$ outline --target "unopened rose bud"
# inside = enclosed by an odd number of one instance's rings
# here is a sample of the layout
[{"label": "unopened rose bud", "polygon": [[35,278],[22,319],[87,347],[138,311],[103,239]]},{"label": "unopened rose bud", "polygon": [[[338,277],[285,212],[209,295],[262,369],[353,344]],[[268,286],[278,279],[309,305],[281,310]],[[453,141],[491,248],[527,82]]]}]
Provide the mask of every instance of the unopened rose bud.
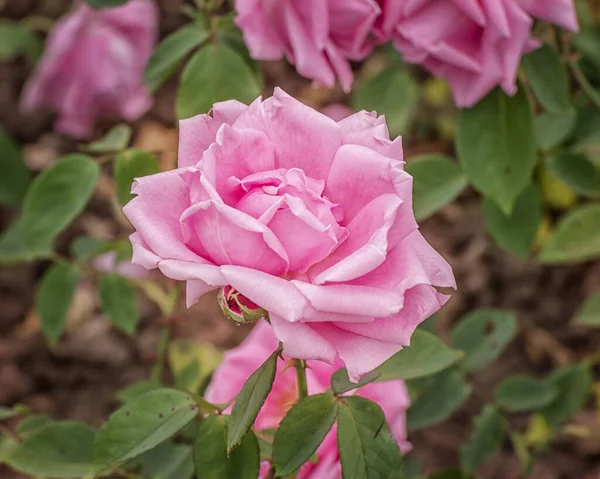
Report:
[{"label": "unopened rose bud", "polygon": [[265,310],[254,303],[232,287],[228,285],[221,289],[218,295],[218,302],[225,316],[229,318],[238,324],[253,322],[260,320],[262,318],[268,319],[268,314]]}]

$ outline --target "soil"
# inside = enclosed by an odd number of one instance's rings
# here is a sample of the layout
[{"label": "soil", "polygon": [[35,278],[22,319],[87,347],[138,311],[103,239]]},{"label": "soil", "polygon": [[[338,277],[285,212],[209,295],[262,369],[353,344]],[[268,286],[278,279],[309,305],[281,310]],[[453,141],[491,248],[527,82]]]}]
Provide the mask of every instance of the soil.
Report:
[{"label": "soil", "polygon": [[[420,226],[424,235],[454,268],[459,289],[441,312],[436,327],[441,337],[447,339],[452,324],[466,312],[479,307],[507,308],[518,313],[520,333],[500,359],[473,378],[475,392],[465,406],[444,424],[411,434],[415,454],[429,471],[458,465],[458,448],[469,436],[473,416],[477,414],[501,378],[519,372],[546,375],[552,368],[578,360],[600,348],[600,334],[572,326],[569,322],[584,298],[600,288],[600,262],[570,267],[544,267],[531,260],[520,260],[496,247],[484,229],[478,194],[468,190],[456,201]],[[142,297],[143,320],[139,332],[132,339],[113,330],[100,312],[95,284],[90,277],[79,286],[65,337],[51,349],[41,334],[39,321],[33,309],[36,283],[50,263],[37,263],[0,268],[0,405],[7,406],[22,402],[35,411],[58,418],[82,420],[97,427],[118,405],[114,394],[130,383],[147,378],[156,358],[157,337],[164,322],[157,307]],[[77,143],[52,133],[52,114],[20,115],[18,107],[19,91],[31,70],[25,61],[0,63],[0,124],[24,146],[25,160],[33,171],[52,165],[64,153],[77,150]],[[539,462],[530,477],[534,479],[600,479],[600,441],[560,436]],[[222,348],[234,347],[250,329],[236,326],[221,316],[214,297],[209,295],[189,310],[181,303],[178,318],[170,324],[173,336],[211,342]],[[163,169],[172,168],[177,144],[174,104],[176,79],[160,88],[153,111],[135,125],[135,145],[152,150],[160,150]],[[110,238],[125,238],[130,232],[122,217],[115,214],[110,202],[111,182],[108,165],[90,206],[58,241],[59,253],[68,254],[68,243],[78,234],[90,234]],[[264,64],[268,95],[275,84],[316,108],[345,99],[340,91],[314,90],[285,63]],[[0,0],[0,17],[18,19],[35,14],[57,19],[69,3],[62,0]],[[485,479],[519,479],[519,464],[508,440],[500,451],[476,476]],[[186,20],[179,12],[183,0],[161,0],[161,33],[166,34]],[[452,152],[452,144],[435,138],[417,142],[405,135],[407,158],[424,151]],[[597,414],[592,403],[575,418],[575,422],[598,428]],[[0,228],[6,227],[15,216],[10,210],[0,210]],[[0,479],[21,477],[0,466]],[[108,120],[98,125],[96,136],[100,137],[112,123]],[[525,427],[527,416],[512,418],[516,426]],[[154,272],[153,280],[167,281]]]}]

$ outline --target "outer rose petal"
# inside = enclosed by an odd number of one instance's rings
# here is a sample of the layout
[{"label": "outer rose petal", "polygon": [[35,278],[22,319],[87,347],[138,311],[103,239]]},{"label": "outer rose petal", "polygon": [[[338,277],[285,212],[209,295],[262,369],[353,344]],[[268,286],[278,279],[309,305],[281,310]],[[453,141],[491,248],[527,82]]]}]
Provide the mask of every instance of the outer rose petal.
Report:
[{"label": "outer rose petal", "polygon": [[[378,318],[373,322],[365,323],[336,322],[335,325],[340,329],[354,333],[364,338],[370,338],[377,341],[391,342],[398,347],[390,356],[401,349],[401,346],[408,346],[412,335],[419,324],[440,309],[450,297],[439,293],[431,286],[424,284],[420,284],[407,291],[404,295],[404,305],[399,313],[387,318]],[[389,356],[380,361],[384,362]]]},{"label": "outer rose petal", "polygon": [[284,345],[284,353],[289,357],[301,359],[313,359],[323,361],[332,364],[336,357],[336,348],[332,343],[312,327],[300,322],[289,322],[274,314],[270,314],[270,321],[274,332],[277,337]]},{"label": "outer rose petal", "polygon": [[372,339],[340,328],[333,324],[325,323],[312,323],[312,327],[315,332],[333,346],[344,363],[347,369],[350,380],[357,382],[361,376],[371,371],[380,365],[401,349],[401,345],[384,340],[378,339]]},{"label": "outer rose petal", "polygon": [[390,140],[389,132],[385,120],[384,116],[377,116],[376,112],[367,112],[363,110],[345,118],[338,122],[342,132],[342,140],[344,144],[353,144],[365,146],[385,156],[401,161],[403,160],[403,153],[401,137],[396,138],[394,141]]},{"label": "outer rose petal", "polygon": [[180,216],[189,206],[189,195],[185,177],[195,174],[191,171],[186,169],[178,169],[136,179],[131,192],[137,195],[123,209],[125,215],[137,231],[150,251],[162,258],[204,263],[207,262],[189,249],[184,243],[179,220]]},{"label": "outer rose petal", "polygon": [[216,136],[219,129],[223,124],[227,124],[231,125],[249,106],[235,100],[224,101],[213,105],[212,116],[208,114],[202,114],[179,121],[179,129],[180,137],[179,142],[178,167],[195,166],[200,161],[205,150],[216,141]]},{"label": "outer rose petal", "polygon": [[246,297],[272,314],[291,322],[298,321],[304,316],[304,312],[308,305],[308,301],[302,294],[290,281],[259,271],[239,266],[222,266],[221,271],[228,283]]}]

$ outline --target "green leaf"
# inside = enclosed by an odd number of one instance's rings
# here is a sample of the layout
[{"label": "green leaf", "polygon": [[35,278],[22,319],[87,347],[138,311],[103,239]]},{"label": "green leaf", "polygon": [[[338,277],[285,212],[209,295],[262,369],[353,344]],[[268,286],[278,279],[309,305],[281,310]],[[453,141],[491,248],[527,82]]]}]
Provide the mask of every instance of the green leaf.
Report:
[{"label": "green leaf", "polygon": [[173,341],[169,344],[168,353],[169,365],[175,377],[175,383],[178,388],[187,390],[196,393],[200,388],[208,377],[219,364],[222,358],[222,354],[215,346],[210,343],[203,343],[192,340],[179,340]]},{"label": "green leaf", "polygon": [[546,112],[538,116],[535,120],[535,125],[537,141],[538,146],[543,150],[549,150],[560,144],[571,136],[575,128],[577,121],[577,114],[575,108],[571,107],[560,113],[552,113]]},{"label": "green leaf", "polygon": [[26,26],[19,22],[16,22],[5,19],[0,19],[0,61],[11,61],[23,55],[31,62],[34,62],[41,54],[43,47],[43,43],[36,33]]},{"label": "green leaf", "polygon": [[45,427],[49,425],[54,423],[53,419],[48,416],[44,414],[30,414],[20,422],[17,427],[17,433],[19,437],[23,439],[29,437],[38,432]]},{"label": "green leaf", "polygon": [[144,74],[144,81],[148,86],[151,93],[155,92],[174,72],[188,54],[207,40],[209,36],[205,28],[198,22],[194,22],[179,29],[165,38],[156,49],[150,58]]},{"label": "green leaf", "polygon": [[121,151],[127,147],[132,137],[132,128],[128,125],[123,123],[115,126],[107,132],[105,136],[99,140],[86,145],[85,150],[92,153],[108,153]]},{"label": "green leaf", "polygon": [[543,263],[577,263],[593,259],[600,258],[600,223],[600,204],[590,204],[569,212],[560,222],[540,253],[539,260]]},{"label": "green leaf", "polygon": [[56,344],[63,332],[68,317],[68,313],[79,281],[80,275],[79,269],[76,265],[69,263],[62,263],[51,266],[44,275],[38,286],[36,297],[36,308],[40,316],[43,332],[50,344]]},{"label": "green leaf", "polygon": [[469,443],[461,448],[461,466],[463,470],[469,473],[473,473],[477,468],[487,462],[500,447],[504,439],[506,432],[506,423],[504,418],[494,406],[486,405],[480,415],[474,420],[475,428]]},{"label": "green leaf", "polygon": [[404,348],[382,364],[377,370],[381,373],[379,381],[386,381],[394,379],[412,379],[432,375],[449,367],[462,357],[462,352],[449,349],[441,340],[434,335],[425,331],[416,330],[411,339],[411,345]]},{"label": "green leaf", "polygon": [[277,366],[277,359],[281,351],[277,349],[246,381],[240,392],[238,394],[232,409],[227,435],[227,449],[228,453],[239,444],[254,422],[272,388]]},{"label": "green leaf", "polygon": [[161,388],[162,386],[160,382],[155,380],[144,380],[126,387],[117,394],[118,400],[125,404],[129,403],[136,398],[142,394]]},{"label": "green leaf", "polygon": [[495,391],[495,399],[497,404],[501,407],[512,412],[516,412],[536,410],[551,403],[559,394],[558,388],[548,381],[544,381],[525,375],[514,375],[502,381]]},{"label": "green leaf", "polygon": [[547,163],[550,170],[577,193],[581,195],[595,198],[600,197],[600,173],[586,155],[579,153],[563,152],[552,156]]},{"label": "green leaf", "polygon": [[131,194],[131,190],[134,179],[158,173],[161,171],[157,161],[153,155],[147,152],[136,149],[130,149],[117,155],[115,159],[114,173],[113,174],[118,198],[121,205],[124,206],[135,196]]},{"label": "green leaf", "polygon": [[113,325],[124,332],[131,335],[135,332],[140,316],[135,290],[128,280],[118,275],[112,274],[107,274],[100,279],[99,289],[102,306]]},{"label": "green leaf", "polygon": [[351,99],[351,104],[354,111],[366,110],[371,111],[375,110],[379,115],[385,115],[391,136],[396,136],[407,131],[413,116],[413,112],[419,101],[419,93],[418,86],[407,72],[391,67],[380,72],[358,85],[354,90]]},{"label": "green leaf", "polygon": [[256,437],[252,431],[248,432],[238,446],[228,456],[226,445],[226,428],[229,417],[220,415],[218,416],[208,416],[200,423],[194,447],[194,460],[197,477],[201,479],[256,479],[259,474],[259,447]]},{"label": "green leaf", "polygon": [[[5,131],[0,126],[0,170],[2,173],[0,176],[0,203],[14,207],[19,206],[23,200],[31,180],[31,175],[25,164],[19,147]],[[0,38],[0,46],[3,42]]]},{"label": "green leaf", "polygon": [[74,154],[65,157],[56,164],[36,177],[28,190],[24,201],[21,220],[26,238],[30,239],[37,238],[52,239],[66,228],[84,209],[94,190],[101,169],[89,156]]},{"label": "green leaf", "polygon": [[385,419],[384,413],[378,405],[365,398],[359,396],[345,397],[339,407],[337,438],[342,468],[343,479],[371,479],[380,478],[399,479],[401,475],[401,454],[398,446]]},{"label": "green leaf", "polygon": [[116,7],[123,5],[129,0],[85,0],[91,7],[96,9]]},{"label": "green leaf", "polygon": [[112,414],[109,419],[99,430],[94,445],[94,463],[98,472],[110,470],[120,464],[145,452],[171,437],[178,432],[187,424],[192,421],[198,412],[198,407],[193,398],[188,394],[177,390],[165,389],[158,389],[140,395]]},{"label": "green leaf", "polygon": [[413,203],[416,219],[421,222],[458,197],[467,185],[467,181],[457,164],[449,158],[439,155],[424,155],[409,161],[406,165],[406,171],[414,177],[413,192]]},{"label": "green leaf", "polygon": [[140,460],[142,467],[142,475],[143,479],[191,479],[194,474],[194,466],[191,446],[182,444],[162,443],[141,456]]},{"label": "green leaf", "polygon": [[485,198],[482,203],[485,223],[489,232],[499,246],[523,258],[528,257],[531,246],[535,239],[542,216],[542,210],[539,192],[534,184],[530,184],[518,198],[511,213],[507,216],[491,199]]},{"label": "green leaf", "polygon": [[558,51],[545,44],[523,57],[522,63],[528,80],[536,98],[547,112],[561,113],[570,107],[570,91],[569,80],[566,66],[562,63]]},{"label": "green leaf", "polygon": [[591,390],[592,382],[592,375],[588,365],[581,363],[563,367],[552,372],[547,381],[558,389],[559,393],[555,400],[539,411],[550,426],[556,426],[574,416],[585,404]]},{"label": "green leaf", "polygon": [[238,100],[248,104],[260,95],[260,87],[252,71],[239,54],[228,46],[223,44],[207,44],[196,52],[184,69],[177,98],[177,116],[181,119],[188,118],[201,113],[207,113],[214,103],[232,99]]},{"label": "green leaf", "polygon": [[52,239],[38,236],[34,237],[27,234],[22,218],[14,223],[0,235],[0,263],[10,264],[11,263],[32,261],[36,259],[45,258],[52,254]]},{"label": "green leaf", "polygon": [[101,238],[89,236],[79,236],[70,244],[70,253],[79,261],[88,261],[104,252],[109,250],[110,246],[109,242]]},{"label": "green leaf", "polygon": [[382,374],[376,370],[370,372],[365,375],[356,383],[350,381],[346,368],[340,368],[331,377],[331,388],[335,394],[342,394],[358,388],[377,380]]},{"label": "green leaf", "polygon": [[488,309],[482,309],[473,312],[462,318],[454,328],[451,335],[453,347],[465,351],[465,356],[461,363],[464,370],[468,372],[476,372],[486,367],[497,359],[515,335],[517,328],[516,315],[511,311]]},{"label": "green leaf", "polygon": [[16,448],[19,444],[14,438],[5,434],[0,431],[0,464],[2,464],[7,456],[9,456]]},{"label": "green leaf", "polygon": [[[217,43],[226,45],[235,51],[251,69],[258,83],[259,87],[264,84],[264,75],[260,63],[252,58],[244,40],[243,34],[233,21],[234,16],[230,15],[230,20],[225,24],[220,25],[216,34]],[[223,20],[225,17],[221,17]]]},{"label": "green leaf", "polygon": [[600,326],[600,292],[597,293],[588,298],[583,305],[579,310],[575,317],[575,323],[580,325],[591,326],[595,327]]},{"label": "green leaf", "polygon": [[324,393],[306,397],[297,402],[289,411],[282,421],[275,435],[273,446],[273,462],[275,466],[277,476],[285,476],[292,473],[302,466],[315,452],[333,426],[338,412],[338,403],[335,397],[329,393]]},{"label": "green leaf", "polygon": [[494,200],[506,214],[510,213],[517,198],[530,182],[536,158],[534,120],[531,104],[524,89],[520,88],[514,97],[509,97],[497,88],[471,109],[464,109],[459,113],[457,136],[457,148],[460,161],[463,170],[475,188],[486,196]]},{"label": "green leaf", "polygon": [[5,460],[10,467],[24,474],[35,477],[70,478],[80,478],[91,473],[93,468],[92,461],[92,450],[95,432],[93,428],[81,423],[67,421],[48,425],[40,430],[35,434],[25,439]]},{"label": "green leaf", "polygon": [[472,391],[471,386],[466,383],[461,373],[455,367],[441,372],[434,376],[433,380],[429,386],[411,405],[407,413],[407,428],[411,431],[420,429],[441,423],[450,417],[469,397]]}]

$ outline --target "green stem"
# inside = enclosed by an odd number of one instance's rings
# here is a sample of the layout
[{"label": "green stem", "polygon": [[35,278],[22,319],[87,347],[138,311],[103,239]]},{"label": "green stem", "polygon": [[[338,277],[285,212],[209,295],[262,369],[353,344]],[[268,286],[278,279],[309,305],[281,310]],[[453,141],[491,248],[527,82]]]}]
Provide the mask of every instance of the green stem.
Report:
[{"label": "green stem", "polygon": [[600,109],[600,95],[594,88],[585,76],[581,69],[580,69],[576,59],[573,58],[571,54],[571,47],[569,34],[561,32],[556,35],[558,35],[560,42],[561,51],[565,58],[569,67],[571,70],[577,82],[591,101]]},{"label": "green stem", "polygon": [[169,326],[165,326],[161,331],[159,338],[158,345],[158,355],[157,360],[152,370],[152,379],[161,382],[164,367],[165,359],[170,337],[170,330]]},{"label": "green stem", "polygon": [[299,396],[299,400],[308,396],[307,380],[306,375],[306,366],[304,361],[300,360],[295,360],[295,367],[297,375],[298,390]]}]

